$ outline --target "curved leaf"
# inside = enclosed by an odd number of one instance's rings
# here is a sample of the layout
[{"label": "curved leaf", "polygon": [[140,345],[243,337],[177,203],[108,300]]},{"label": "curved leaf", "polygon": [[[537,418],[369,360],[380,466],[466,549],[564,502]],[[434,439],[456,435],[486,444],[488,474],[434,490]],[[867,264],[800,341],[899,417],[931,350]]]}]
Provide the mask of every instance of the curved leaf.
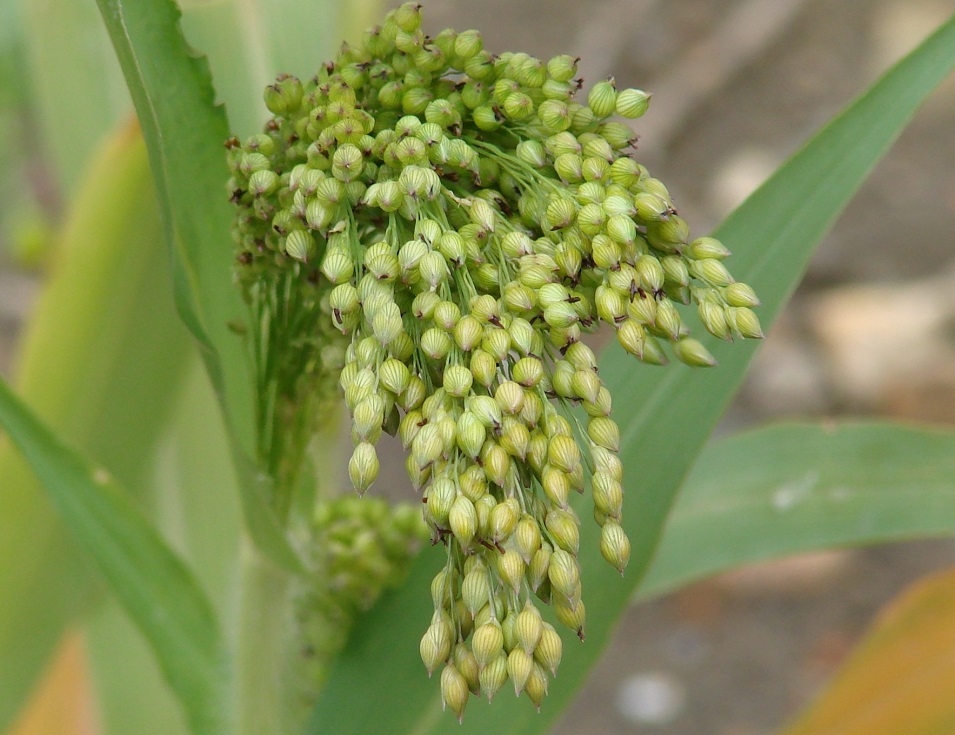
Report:
[{"label": "curved leaf", "polygon": [[650,570],[638,590],[638,600],[653,597],[693,581],[744,564],[810,550],[947,535],[955,532],[955,432],[882,424],[846,426],[785,425],[752,431],[708,445],[691,471],[670,516]]},{"label": "curved leaf", "polygon": [[186,566],[167,545],[104,469],[95,467],[60,442],[13,394],[4,381],[0,381],[0,423],[26,458],[79,545],[92,560],[126,610],[152,646],[166,678],[181,701],[195,735],[212,735],[228,733],[227,710],[228,667],[217,623],[207,599]]},{"label": "curved leaf", "polygon": [[26,46],[32,104],[36,111],[45,150],[49,156],[60,196],[68,195],[80,184],[93,156],[118,123],[131,112],[129,95],[96,9],[91,3],[72,0],[21,0],[25,27],[29,40]]},{"label": "curved leaf", "polygon": [[[165,272],[166,256],[144,142],[132,123],[116,133],[105,148],[97,153],[95,164],[82,185],[58,241],[56,261],[25,332],[16,365],[18,391],[39,417],[106,467],[139,499],[151,480],[151,456],[191,353],[188,336],[176,317]],[[69,622],[83,612],[95,588],[90,573],[26,464],[7,443],[0,444],[0,583],[5,599],[0,608],[0,661],[17,661],[17,666],[0,666],[0,730],[4,732]]]},{"label": "curved leaf", "polygon": [[216,104],[206,61],[186,45],[179,28],[180,12],[170,0],[126,4],[123,0],[99,0],[99,7],[119,59],[142,126],[174,256],[177,303],[184,320],[203,345],[209,369],[224,396],[224,405],[243,446],[251,446],[251,392],[247,361],[238,338],[229,331],[228,324],[245,314],[237,291],[231,286],[232,249],[229,237],[232,217],[221,186],[229,177],[222,146],[229,134],[224,110]]},{"label": "curved leaf", "polygon": [[219,395],[231,434],[247,526],[261,549],[283,566],[298,569],[300,564],[267,500],[269,482],[257,472],[251,459],[254,427],[252,383],[249,360],[241,339],[230,329],[230,324],[244,323],[245,309],[232,280],[231,213],[223,188],[229,174],[222,146],[229,134],[224,110],[214,104],[214,93],[205,58],[196,54],[185,42],[179,25],[180,12],[172,1],[128,2],[121,0],[97,0],[130,90],[143,130],[172,248],[176,298],[181,316],[200,343],[206,366]]},{"label": "curved leaf", "polygon": [[955,571],[950,570],[932,576],[915,584],[882,612],[872,628],[820,698],[793,726],[784,730],[784,735],[942,735],[955,730],[955,624]]},{"label": "curved leaf", "polygon": [[[565,646],[561,674],[553,681],[541,715],[527,702],[501,696],[492,707],[471,706],[458,733],[465,735],[494,732],[528,735],[548,730],[562,707],[570,701],[609,639],[611,631],[650,562],[666,518],[684,476],[742,378],[756,345],[709,345],[722,364],[706,372],[678,366],[655,370],[637,365],[619,349],[608,350],[601,362],[602,375],[617,401],[616,416],[621,429],[621,454],[631,476],[625,522],[634,549],[624,582],[599,556],[596,524],[583,523],[580,559],[588,607],[587,644]],[[717,234],[734,251],[733,270],[740,279],[753,285],[765,300],[759,315],[768,326],[796,285],[815,246],[870,171],[893,142],[923,100],[955,66],[955,19],[948,22],[812,139],[726,221]],[[314,712],[311,733],[439,733],[448,726],[450,714],[441,716],[437,683],[423,678],[416,643],[428,621],[428,588],[437,556],[425,553],[415,566],[404,589],[377,606],[359,628],[331,678]],[[388,656],[369,642],[390,643]]]},{"label": "curved leaf", "polygon": [[[189,563],[216,611],[222,630],[227,631],[230,644],[235,633],[235,593],[242,523],[231,458],[220,411],[206,374],[197,359],[191,367],[188,383],[177,400],[174,416],[159,449],[157,486],[154,499],[154,519],[171,543]],[[148,646],[116,603],[111,600],[88,619],[86,627],[90,663],[98,699],[102,735],[179,735],[187,730],[184,720]]]}]

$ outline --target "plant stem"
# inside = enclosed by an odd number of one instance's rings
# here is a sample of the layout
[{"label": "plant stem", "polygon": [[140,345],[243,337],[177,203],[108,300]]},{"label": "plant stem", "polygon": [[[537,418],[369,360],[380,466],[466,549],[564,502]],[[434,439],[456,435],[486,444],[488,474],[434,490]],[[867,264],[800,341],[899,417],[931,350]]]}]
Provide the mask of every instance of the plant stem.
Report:
[{"label": "plant stem", "polygon": [[292,576],[257,551],[250,540],[246,540],[242,551],[241,590],[237,666],[237,735],[258,735],[265,733],[284,735],[290,731],[287,680],[294,636],[293,613],[290,593]]}]

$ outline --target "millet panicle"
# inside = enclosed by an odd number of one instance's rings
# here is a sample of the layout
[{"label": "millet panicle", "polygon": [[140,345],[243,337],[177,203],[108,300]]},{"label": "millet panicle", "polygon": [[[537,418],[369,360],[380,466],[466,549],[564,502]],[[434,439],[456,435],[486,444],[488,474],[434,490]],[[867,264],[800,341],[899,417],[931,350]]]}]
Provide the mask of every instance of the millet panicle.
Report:
[{"label": "millet panicle", "polygon": [[[669,353],[692,367],[716,364],[704,345],[689,335],[690,304],[706,331],[722,339],[762,337],[753,289],[734,280],[724,263],[729,251],[713,237],[691,238],[663,184],[631,156],[636,133],[616,116],[636,119],[646,112],[651,96],[637,89],[618,90],[613,79],[599,81],[582,97],[576,58],[564,55],[543,61],[524,53],[489,54],[478,31],[424,33],[419,5],[408,2],[305,82],[283,75],[264,91],[271,117],[262,134],[230,145],[230,194],[236,206],[237,280],[261,327],[268,324],[269,344],[293,372],[271,376],[289,405],[337,381],[351,416],[354,450],[347,471],[359,495],[374,483],[380,470],[375,446],[384,431],[400,437],[433,541],[442,545],[448,562],[431,584],[434,613],[419,646],[427,672],[439,671],[443,701],[461,718],[470,694],[492,696],[508,681],[539,707],[561,658],[562,640],[536,606],[550,604],[559,622],[584,638],[585,616],[578,552],[580,520],[569,498],[590,488],[603,557],[622,573],[631,550],[622,522],[623,483],[619,428],[611,417],[612,397],[598,373],[596,357],[580,336],[608,324],[625,350],[647,364],[665,364]],[[282,414],[262,414],[263,425],[280,432]]]}]

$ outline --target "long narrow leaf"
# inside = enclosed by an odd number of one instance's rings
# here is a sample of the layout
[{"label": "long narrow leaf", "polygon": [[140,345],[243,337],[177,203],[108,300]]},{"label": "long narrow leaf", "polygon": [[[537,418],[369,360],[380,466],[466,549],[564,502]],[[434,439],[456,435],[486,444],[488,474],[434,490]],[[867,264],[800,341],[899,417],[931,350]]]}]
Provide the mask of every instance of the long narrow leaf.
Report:
[{"label": "long narrow leaf", "polygon": [[14,396],[5,382],[0,381],[0,422],[29,463],[67,526],[151,645],[170,684],[178,695],[196,735],[227,734],[227,661],[217,623],[206,598],[186,566],[132,504],[105,470],[95,467],[64,445]]},{"label": "long narrow leaf", "polygon": [[[216,610],[222,631],[232,632],[235,627],[235,594],[241,532],[241,514],[225,428],[206,374],[196,360],[186,386],[176,404],[175,417],[161,443],[154,518],[168,540],[190,564]],[[103,735],[179,735],[185,731],[185,723],[149,649],[114,601],[98,609],[86,628],[90,660],[99,701]]]},{"label": "long narrow leaf", "polygon": [[251,446],[251,385],[247,377],[248,367],[238,339],[227,326],[244,314],[236,288],[222,286],[231,282],[230,211],[221,190],[228,175],[221,147],[229,133],[223,108],[214,105],[214,94],[206,62],[185,44],[179,25],[180,11],[170,0],[126,4],[121,0],[99,0],[99,7],[119,59],[142,126],[174,254],[178,304],[184,319],[207,351],[210,370],[225,396],[225,405],[244,446]]},{"label": "long narrow leaf", "polygon": [[233,441],[246,519],[251,534],[264,551],[284,566],[298,568],[298,559],[290,547],[267,500],[267,478],[260,477],[251,461],[254,431],[252,385],[248,360],[241,340],[229,326],[243,321],[245,311],[232,280],[231,212],[222,188],[228,176],[222,144],[230,134],[223,109],[214,104],[214,93],[205,58],[197,55],[185,42],[179,25],[180,13],[173,1],[129,2],[122,0],[97,0],[130,90],[143,129],[173,251],[177,303],[182,317],[200,343],[208,371],[220,395]]},{"label": "long narrow leaf", "polygon": [[[57,259],[24,335],[16,366],[18,392],[42,420],[104,466],[138,499],[151,480],[151,457],[191,352],[188,337],[173,309],[162,233],[144,144],[135,125],[126,125],[95,158],[95,164],[80,188],[57,245]],[[0,665],[0,732],[6,729],[69,622],[82,613],[95,588],[89,572],[28,467],[7,443],[0,444],[0,587],[4,592],[0,611],[0,662],[16,661],[16,666]]]},{"label": "long narrow leaf", "polygon": [[700,578],[741,565],[809,550],[955,534],[955,432],[880,424],[847,426],[787,425],[753,431],[711,444],[703,452],[688,477],[674,507],[651,568],[638,591],[638,598],[653,597]]},{"label": "long narrow leaf", "polygon": [[[711,345],[721,365],[705,373],[680,366],[651,370],[638,365],[616,348],[602,358],[601,372],[615,397],[624,463],[630,470],[625,522],[635,548],[624,581],[599,557],[596,525],[583,523],[580,559],[588,606],[587,643],[565,646],[564,659],[541,715],[528,703],[501,696],[491,707],[471,706],[459,731],[463,735],[493,732],[527,735],[546,731],[592,668],[650,561],[680,483],[743,376],[755,345]],[[735,253],[732,266],[738,278],[752,284],[764,299],[760,317],[768,326],[796,285],[815,246],[926,97],[955,66],[955,18],[940,29],[825,128],[736,211],[717,233]],[[379,604],[356,632],[315,709],[311,733],[439,733],[449,726],[448,714],[441,716],[437,684],[423,679],[416,644],[427,622],[428,587],[436,555],[423,554],[402,591]]]},{"label": "long narrow leaf", "polygon": [[45,152],[50,156],[54,177],[63,195],[67,195],[79,184],[101,143],[130,111],[131,105],[119,68],[95,8],[90,3],[71,0],[13,0],[12,5],[19,1],[24,7],[24,25],[30,42],[26,44],[32,102],[40,125]]}]

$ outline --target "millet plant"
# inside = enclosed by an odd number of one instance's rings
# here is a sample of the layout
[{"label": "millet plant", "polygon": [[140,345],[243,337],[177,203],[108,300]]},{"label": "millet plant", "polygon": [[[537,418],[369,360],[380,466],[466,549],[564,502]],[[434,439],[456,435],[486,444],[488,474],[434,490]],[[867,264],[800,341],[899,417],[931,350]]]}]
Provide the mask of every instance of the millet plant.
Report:
[{"label": "millet plant", "polygon": [[[0,610],[0,660],[19,660],[18,673],[0,672],[0,728],[10,723],[66,627],[79,618],[76,600],[97,598],[89,560],[148,644],[156,661],[123,646],[122,622],[88,622],[90,660],[102,694],[104,733],[544,733],[580,685],[634,595],[646,598],[739,563],[820,547],[943,534],[955,527],[952,504],[911,516],[898,506],[955,493],[947,464],[955,438],[943,432],[857,425],[830,434],[810,425],[763,429],[702,448],[742,376],[755,345],[794,287],[814,246],[924,98],[955,67],[955,22],[950,21],[807,144],[712,236],[693,236],[665,185],[641,164],[634,145],[651,96],[606,78],[584,83],[573,55],[543,59],[485,48],[479,31],[422,31],[422,6],[406,2],[329,61],[308,57],[315,76],[281,73],[263,91],[268,117],[258,134],[233,135],[205,62],[185,42],[170,0],[99,0],[100,8],[140,119],[116,138],[86,182],[68,228],[63,257],[68,267],[52,283],[21,364],[21,391],[33,410],[0,385],[0,422],[22,453],[40,484],[10,451],[0,455],[0,573],[13,598],[44,587],[39,605]],[[129,394],[91,391],[95,411],[75,403],[85,375],[58,376],[54,356],[66,333],[96,336],[97,320],[63,315],[95,281],[124,284],[124,302],[106,292],[91,314],[122,314],[159,285],[173,294],[222,410],[218,424],[202,379],[180,380],[192,352],[178,330],[137,325],[109,337],[122,346],[110,381]],[[876,522],[855,526],[816,498],[805,513],[781,520],[768,515],[771,492],[794,473],[815,465],[823,483],[857,484],[852,509],[874,509]],[[368,490],[396,481],[380,472],[379,440],[391,434],[403,447],[414,497],[391,504]],[[175,450],[181,474],[149,502],[157,482],[143,469],[160,451],[162,436]],[[160,407],[142,424],[143,402],[172,403],[182,384],[195,422],[170,422]],[[347,413],[351,447],[342,464],[354,492],[336,486],[338,419]],[[228,109],[235,119],[267,115],[244,86],[245,102]],[[811,713],[792,733],[840,732]],[[72,241],[94,232],[105,266]],[[906,482],[911,495],[884,497],[879,485]],[[38,571],[27,583],[17,567],[26,552]],[[83,437],[84,416],[107,438]],[[472,694],[494,699],[464,713]],[[607,334],[616,343],[598,355],[593,347]],[[924,717],[945,718],[946,699]],[[156,276],[171,262],[171,285]]]}]

